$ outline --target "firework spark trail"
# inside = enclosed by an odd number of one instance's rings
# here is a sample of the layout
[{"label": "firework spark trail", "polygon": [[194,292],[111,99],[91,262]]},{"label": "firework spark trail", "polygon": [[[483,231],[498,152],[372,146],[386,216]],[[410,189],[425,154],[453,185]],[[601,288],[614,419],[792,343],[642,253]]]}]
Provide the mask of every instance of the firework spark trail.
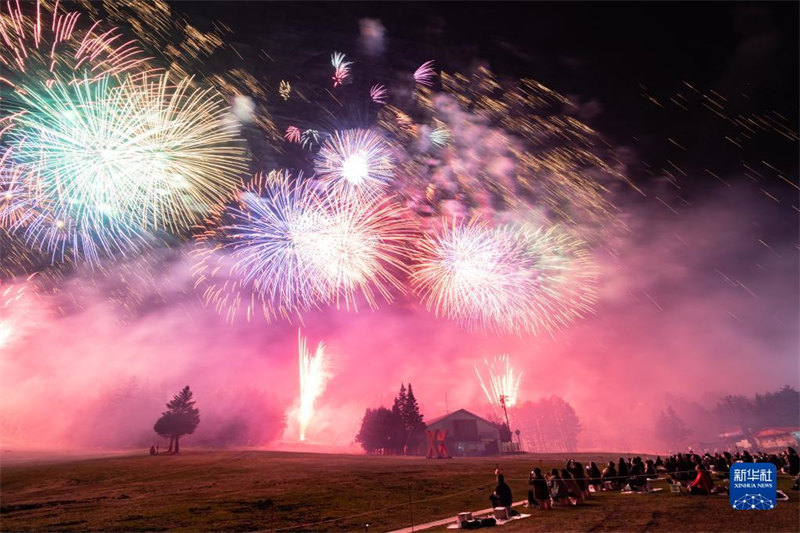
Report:
[{"label": "firework spark trail", "polygon": [[506,409],[515,406],[519,399],[519,392],[522,375],[522,373],[516,373],[507,354],[504,354],[494,357],[491,363],[484,357],[484,366],[488,376],[485,380],[477,363],[474,367],[481,387],[493,409],[497,407],[503,407],[500,398],[504,398]]},{"label": "firework spark trail", "polygon": [[[392,288],[403,290],[397,274],[405,269],[403,259],[406,254],[411,233],[408,223],[398,215],[398,207],[390,201],[342,195],[324,195],[301,177],[294,181],[284,172],[274,172],[265,177],[258,177],[246,188],[238,207],[227,209],[220,221],[198,239],[202,244],[211,243],[213,247],[201,246],[196,270],[197,286],[204,286],[204,299],[232,320],[243,307],[249,320],[259,308],[268,321],[278,316],[286,318],[332,303],[357,310],[357,296],[362,295],[370,307],[376,307],[378,294],[391,302]],[[220,281],[220,268],[226,277]]]},{"label": "firework spark trail", "polygon": [[108,76],[142,69],[147,70],[147,59],[136,41],[122,41],[122,35],[117,28],[102,30],[100,21],[94,22],[89,29],[83,29],[80,23],[80,13],[67,11],[57,4],[53,6],[37,1],[35,10],[22,9],[20,2],[4,2],[5,11],[0,6],[0,39],[3,45],[0,49],[0,64],[5,69],[0,81],[24,92],[25,86],[32,87],[34,81],[46,86],[63,76],[81,82],[85,78],[74,74],[91,74],[90,81]]},{"label": "firework spark trail", "polygon": [[0,291],[0,352],[1,352],[26,335],[30,329],[36,326],[40,317],[34,305],[29,284],[33,276],[28,278],[27,283],[8,285]]},{"label": "firework spark trail", "polygon": [[491,227],[484,221],[473,219],[466,224],[453,221],[451,225],[424,237],[417,243],[416,258],[411,277],[411,283],[429,309],[442,316],[459,321],[468,328],[518,334],[527,333],[553,332],[591,311],[595,300],[596,267],[582,247],[581,241],[561,232],[557,227],[533,229],[516,225]]},{"label": "firework spark trail", "polygon": [[[67,250],[95,264],[103,254],[123,253],[148,240],[150,232],[162,230],[180,233],[198,221],[217,204],[232,196],[239,175],[245,168],[244,148],[239,141],[237,124],[226,121],[227,107],[213,91],[191,89],[192,78],[185,78],[172,85],[168,73],[160,76],[129,78],[120,86],[113,86],[108,77],[92,83],[72,84],[57,83],[38,91],[31,91],[19,97],[26,109],[7,136],[13,151],[12,160],[25,170],[30,197],[22,200],[38,212],[36,217],[28,217],[24,230],[26,240],[34,246],[47,251],[55,261],[63,261]],[[6,206],[4,215],[12,210]]]},{"label": "firework spark trail", "polygon": [[320,179],[345,192],[357,191],[362,194],[373,195],[386,186],[393,177],[393,159],[388,146],[381,136],[369,130],[359,129],[336,131],[323,143],[315,159],[315,169]]},{"label": "firework spark trail", "polygon": [[340,85],[350,76],[350,67],[353,63],[350,61],[346,61],[346,58],[344,54],[339,52],[334,52],[331,57],[331,63],[334,68],[334,73],[332,77],[334,88]]},{"label": "firework spark trail", "polygon": [[329,377],[328,368],[328,362],[325,352],[325,346],[323,342],[319,343],[313,355],[309,352],[306,338],[302,336],[301,332],[298,328],[299,375],[300,379],[300,389],[299,408],[297,416],[299,425],[299,440],[304,442],[308,426],[314,415],[315,402],[324,391]]},{"label": "firework spark trail", "polygon": [[433,69],[434,60],[429,60],[424,63],[415,71],[413,76],[416,83],[427,86],[433,86],[433,79],[436,75],[436,73]]},{"label": "firework spark trail", "polygon": [[381,84],[376,84],[371,87],[370,92],[370,97],[372,101],[378,104],[385,104],[388,94],[387,90],[385,86]]}]

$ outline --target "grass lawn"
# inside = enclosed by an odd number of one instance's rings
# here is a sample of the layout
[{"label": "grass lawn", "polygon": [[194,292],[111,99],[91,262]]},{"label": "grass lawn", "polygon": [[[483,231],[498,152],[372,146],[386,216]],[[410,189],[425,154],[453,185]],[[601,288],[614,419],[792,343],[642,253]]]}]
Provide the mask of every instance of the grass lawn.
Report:
[{"label": "grass lawn", "polygon": [[[481,458],[434,460],[412,457],[377,457],[250,451],[188,451],[175,456],[132,455],[52,462],[4,460],[0,469],[0,528],[4,531],[166,530],[203,531],[217,530],[364,531],[364,523],[371,523],[370,531],[386,531],[414,524],[454,516],[460,511],[488,508],[488,496],[494,485],[493,471],[498,461],[518,501],[524,499],[527,473],[533,466],[562,467],[567,457],[526,455],[503,458]],[[727,497],[694,497],[670,494],[668,490],[649,494],[599,493],[582,508],[557,509],[551,512],[533,511],[533,517],[505,524],[499,531],[797,531],[800,517],[797,491],[789,491],[790,480],[783,478],[779,486],[793,498],[771,511],[735,511],[729,507]],[[585,464],[601,455],[574,455]],[[604,461],[619,455],[607,454]]]}]

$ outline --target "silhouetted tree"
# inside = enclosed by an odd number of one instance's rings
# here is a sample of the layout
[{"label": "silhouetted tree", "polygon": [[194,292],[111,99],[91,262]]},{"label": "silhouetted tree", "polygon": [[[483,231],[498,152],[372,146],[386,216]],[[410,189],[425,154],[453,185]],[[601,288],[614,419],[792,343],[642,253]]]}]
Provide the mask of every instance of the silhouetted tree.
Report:
[{"label": "silhouetted tree", "polygon": [[[582,428],[578,416],[570,404],[558,396],[551,396],[534,402],[528,401],[511,409],[509,415],[515,427],[520,429],[529,451],[555,453],[573,452],[577,450],[577,437]],[[505,435],[510,437],[510,432]]]},{"label": "silhouetted tree", "polygon": [[406,438],[406,432],[400,415],[396,412],[383,407],[375,409],[368,408],[362,420],[361,428],[355,438],[367,453],[375,453],[379,451],[386,453],[397,453],[401,450]]},{"label": "silhouetted tree", "polygon": [[660,414],[656,421],[655,432],[657,437],[669,446],[672,451],[679,449],[691,432],[681,418],[675,412],[671,405]]},{"label": "silhouetted tree", "polygon": [[170,438],[169,453],[179,453],[179,440],[181,436],[191,434],[194,432],[200,421],[199,413],[199,409],[194,407],[193,395],[188,385],[187,385],[166,404],[168,410],[164,412],[154,426],[155,432],[161,436]]}]

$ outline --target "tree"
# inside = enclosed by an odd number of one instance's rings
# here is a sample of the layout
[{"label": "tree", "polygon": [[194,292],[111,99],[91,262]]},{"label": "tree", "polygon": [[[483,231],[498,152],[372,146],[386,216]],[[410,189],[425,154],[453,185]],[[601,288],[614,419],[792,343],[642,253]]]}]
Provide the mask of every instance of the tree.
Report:
[{"label": "tree", "polygon": [[[520,429],[526,443],[526,449],[540,453],[555,453],[574,452],[577,448],[577,437],[582,429],[578,416],[574,409],[568,402],[557,396],[551,396],[534,402],[528,401],[512,408],[514,424],[516,428]],[[510,432],[504,434],[504,438],[510,438]]]},{"label": "tree", "polygon": [[179,453],[179,440],[181,436],[192,434],[200,422],[199,411],[194,405],[193,396],[189,386],[187,385],[166,404],[168,410],[163,413],[154,426],[155,432],[165,438],[170,437],[169,453]]},{"label": "tree", "polygon": [[424,432],[426,428],[423,417],[419,410],[419,406],[412,389],[412,384],[409,383],[405,400],[404,408],[401,415],[404,427],[407,433],[406,444],[410,449],[415,450],[424,439]]},{"label": "tree", "polygon": [[691,432],[681,418],[678,417],[671,405],[666,410],[661,413],[657,420],[655,430],[656,436],[668,445],[671,450],[678,450]]},{"label": "tree", "polygon": [[382,407],[375,409],[368,408],[362,420],[361,428],[355,439],[367,453],[398,453],[405,442],[406,434],[402,420],[398,412]]}]

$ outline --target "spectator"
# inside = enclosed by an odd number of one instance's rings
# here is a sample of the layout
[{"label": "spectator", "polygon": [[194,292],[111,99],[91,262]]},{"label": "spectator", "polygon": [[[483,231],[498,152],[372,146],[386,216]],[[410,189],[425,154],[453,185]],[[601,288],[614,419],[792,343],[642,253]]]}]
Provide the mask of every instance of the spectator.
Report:
[{"label": "spectator", "polygon": [[635,457],[632,462],[629,474],[628,483],[632,491],[637,491],[644,490],[646,486],[646,480],[644,466],[640,457]]},{"label": "spectator", "polygon": [[786,451],[787,469],[787,473],[793,476],[797,476],[800,472],[800,457],[794,448],[788,446]]},{"label": "spectator", "polygon": [[652,460],[649,459],[645,461],[645,476],[649,479],[657,479],[658,475],[657,474],[656,466]]},{"label": "spectator", "polygon": [[625,458],[620,457],[619,459],[618,466],[617,470],[620,477],[622,479],[626,478],[629,474],[627,465],[624,459]]},{"label": "spectator", "polygon": [[511,511],[511,506],[513,501],[510,487],[505,483],[503,474],[497,473],[497,486],[494,492],[490,495],[490,499],[493,508],[500,507],[504,507]]},{"label": "spectator", "polygon": [[558,469],[553,469],[548,480],[548,486],[551,499],[555,505],[566,505],[568,498],[568,492],[566,484],[559,474]]},{"label": "spectator", "polygon": [[616,470],[615,463],[611,460],[603,471],[601,475],[602,480],[604,489],[609,490],[616,490],[618,487],[618,474]]},{"label": "spectator", "polygon": [[594,486],[595,491],[600,491],[602,486],[602,481],[601,477],[602,475],[596,463],[591,461],[587,469],[588,479],[588,483]]},{"label": "spectator", "polygon": [[571,473],[566,469],[562,469],[561,476],[567,489],[568,495],[572,505],[576,506],[584,502],[583,494],[577,482]]},{"label": "spectator", "polygon": [[547,481],[542,474],[540,468],[535,468],[530,472],[528,495],[528,506],[531,507],[536,506],[540,507],[544,510],[552,509]]},{"label": "spectator", "polygon": [[691,494],[702,495],[706,495],[710,494],[713,487],[713,482],[707,470],[701,465],[696,465],[697,477],[689,485],[689,490]]}]

